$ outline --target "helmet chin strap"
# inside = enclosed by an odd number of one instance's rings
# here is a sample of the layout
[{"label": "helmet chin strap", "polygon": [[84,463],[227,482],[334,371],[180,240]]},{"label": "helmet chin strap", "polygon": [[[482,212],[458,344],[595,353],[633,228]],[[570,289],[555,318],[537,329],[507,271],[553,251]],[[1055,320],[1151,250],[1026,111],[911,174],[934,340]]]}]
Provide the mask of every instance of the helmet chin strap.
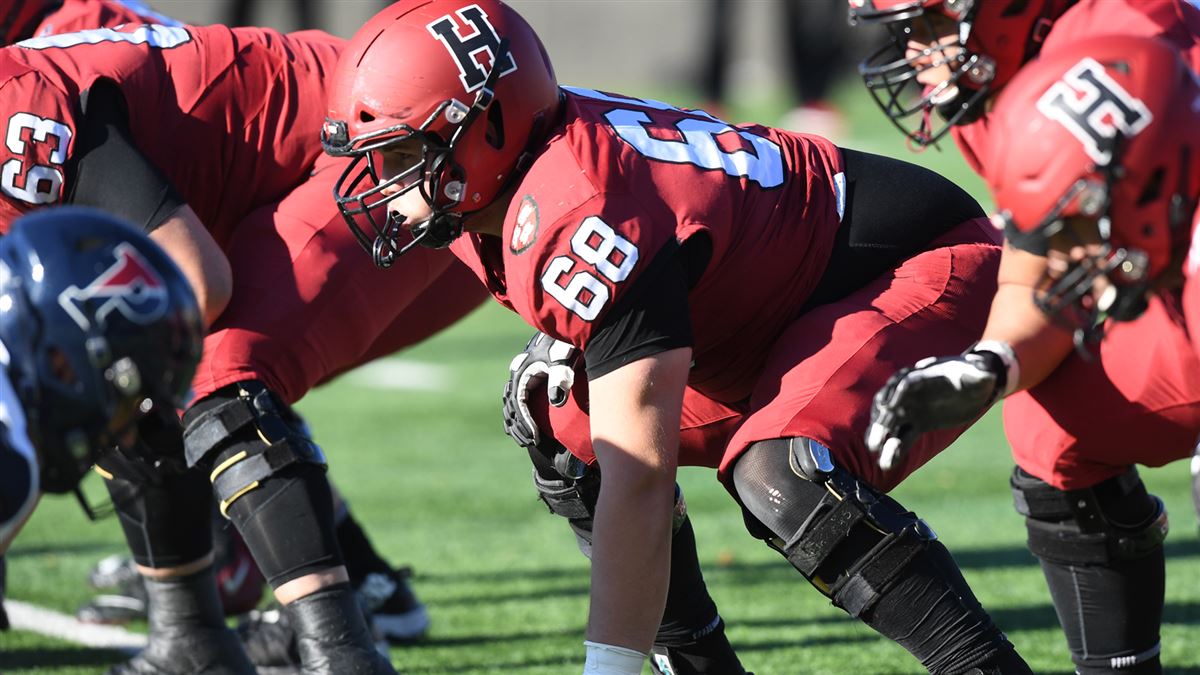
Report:
[{"label": "helmet chin strap", "polygon": [[397,258],[417,246],[435,249],[441,249],[448,246],[463,233],[462,217],[456,214],[437,214],[426,220],[415,224],[410,229],[413,239],[402,246],[398,241],[407,218],[389,213],[385,227],[375,238],[372,244],[372,258],[375,265],[382,269],[390,268]]}]

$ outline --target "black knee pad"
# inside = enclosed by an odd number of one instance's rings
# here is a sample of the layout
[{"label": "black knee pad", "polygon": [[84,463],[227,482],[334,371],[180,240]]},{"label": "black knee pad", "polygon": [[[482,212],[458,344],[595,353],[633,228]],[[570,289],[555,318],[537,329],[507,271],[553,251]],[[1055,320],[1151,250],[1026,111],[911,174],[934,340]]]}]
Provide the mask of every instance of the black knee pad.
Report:
[{"label": "black knee pad", "polygon": [[1026,518],[1029,549],[1040,559],[1071,565],[1106,565],[1119,560],[1137,559],[1160,550],[1168,530],[1168,517],[1163,501],[1148,493],[1135,468],[1131,467],[1127,472],[1086,489],[1066,491],[1057,489],[1018,468],[1014,469],[1011,482],[1016,510]]},{"label": "black knee pad", "polygon": [[835,604],[857,618],[870,609],[892,582],[904,572],[909,562],[937,538],[925,522],[891,499],[832,463],[828,450],[811,439],[797,437],[774,439],[755,443],[734,466],[734,483],[746,513],[751,533],[765,540]]},{"label": "black knee pad", "polygon": [[827,448],[809,438],[770,439],[753,444],[734,465],[733,476],[736,493],[743,506],[749,531],[785,556],[806,579],[836,605],[910,651],[932,673],[992,672],[1031,673],[977,601],[951,556],[925,522],[888,497],[833,463]]},{"label": "black knee pad", "polygon": [[1162,543],[1167,531],[1167,515],[1161,501],[1146,490],[1135,469],[1084,490],[1061,491],[1017,468],[1011,480],[1017,510],[1026,517],[1029,549],[1039,558],[1078,673],[1088,675],[1117,672],[1137,673],[1161,673],[1159,633],[1164,600],[1165,566]]},{"label": "black knee pad", "polygon": [[[687,516],[687,506],[680,487],[676,485],[672,529],[671,580],[663,619],[654,644],[667,646],[692,645],[711,636],[713,642],[721,643],[711,650],[728,659],[721,651],[728,646],[723,636],[723,624],[708,592],[700,569],[693,529]],[[590,559],[593,521],[601,480],[600,467],[584,463],[559,445],[558,451],[549,456],[542,453],[548,445],[544,441],[539,448],[528,448],[533,467],[533,478],[539,497],[553,513],[566,518],[575,534],[581,552]]]},{"label": "black knee pad", "polygon": [[256,380],[228,386],[192,406],[185,415],[184,443],[189,464],[204,468],[209,474],[220,511],[235,524],[270,584],[274,587],[310,573],[343,564],[336,543],[331,489],[325,475],[326,464],[322,451],[306,434],[301,419],[281,400]]},{"label": "black knee pad", "polygon": [[536,448],[529,448],[528,452],[533,465],[533,482],[539,498],[551,512],[566,519],[574,532],[581,552],[590,559],[592,523],[600,487],[600,472],[598,467],[588,465],[577,458],[564,448],[558,445],[559,451],[550,456],[545,455]]},{"label": "black knee pad", "polygon": [[212,506],[212,492],[205,474],[199,469],[179,471],[174,464],[152,464],[111,451],[97,460],[96,471],[103,476],[128,545],[137,564],[152,568],[169,568],[195,561],[207,555],[213,548],[212,532],[209,523]]},{"label": "black knee pad", "polygon": [[[559,450],[549,457],[534,447],[528,450],[533,466],[533,479],[539,498],[552,513],[566,518],[576,535],[581,551],[590,558],[592,524],[600,489],[601,475],[598,465],[588,465],[555,442]],[[680,486],[675,484],[675,505],[673,515],[673,532],[677,534],[687,518],[686,504]]]}]

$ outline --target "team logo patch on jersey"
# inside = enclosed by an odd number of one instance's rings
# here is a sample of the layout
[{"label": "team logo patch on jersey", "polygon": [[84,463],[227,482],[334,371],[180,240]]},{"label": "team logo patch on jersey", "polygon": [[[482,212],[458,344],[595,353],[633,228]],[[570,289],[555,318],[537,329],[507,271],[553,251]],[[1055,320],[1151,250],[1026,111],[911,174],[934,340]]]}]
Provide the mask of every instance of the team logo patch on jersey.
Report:
[{"label": "team logo patch on jersey", "polygon": [[118,311],[129,321],[139,324],[148,324],[160,318],[168,308],[169,298],[167,287],[161,277],[130,244],[122,243],[113,248],[116,261],[85,287],[70,286],[60,293],[58,300],[62,307],[83,330],[90,330],[93,324],[102,325],[113,311]]},{"label": "team logo patch on jersey", "polygon": [[[491,68],[499,68],[501,78],[517,70],[517,64],[511,53],[506,53],[501,61],[497,61],[501,38],[488,19],[488,15],[477,5],[472,4],[455,11],[453,15],[447,14],[430,23],[426,27],[430,34],[444,45],[456,63],[460,72],[460,79],[466,92],[469,93],[483,86]],[[460,22],[466,30],[460,30]],[[486,63],[482,57],[486,56]],[[458,17],[457,23],[454,15]]]},{"label": "team logo patch on jersey", "polygon": [[1043,115],[1062,124],[1070,133],[1080,140],[1089,156],[1100,165],[1107,165],[1112,159],[1113,141],[1119,133],[1126,137],[1134,136],[1151,123],[1153,116],[1144,103],[1130,94],[1117,82],[1110,77],[1103,66],[1092,58],[1084,58],[1069,70],[1038,99],[1037,108]]},{"label": "team logo patch on jersey", "polygon": [[522,253],[530,247],[536,240],[540,223],[540,217],[537,202],[529,195],[525,195],[522,199],[518,208],[510,246],[510,250],[514,255]]}]

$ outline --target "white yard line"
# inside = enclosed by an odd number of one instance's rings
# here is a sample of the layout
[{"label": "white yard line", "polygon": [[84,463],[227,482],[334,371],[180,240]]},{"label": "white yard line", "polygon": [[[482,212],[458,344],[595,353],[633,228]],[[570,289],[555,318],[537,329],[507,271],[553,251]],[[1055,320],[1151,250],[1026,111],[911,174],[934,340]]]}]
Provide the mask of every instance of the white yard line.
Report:
[{"label": "white yard line", "polygon": [[392,359],[378,360],[357,369],[348,374],[347,379],[355,385],[376,389],[426,391],[451,391],[454,377],[449,367],[427,362]]},{"label": "white yard line", "polygon": [[27,603],[6,598],[4,605],[13,628],[67,641],[90,647],[111,649],[132,655],[145,646],[147,641],[146,635],[130,632],[121,627],[81,623],[72,616]]}]

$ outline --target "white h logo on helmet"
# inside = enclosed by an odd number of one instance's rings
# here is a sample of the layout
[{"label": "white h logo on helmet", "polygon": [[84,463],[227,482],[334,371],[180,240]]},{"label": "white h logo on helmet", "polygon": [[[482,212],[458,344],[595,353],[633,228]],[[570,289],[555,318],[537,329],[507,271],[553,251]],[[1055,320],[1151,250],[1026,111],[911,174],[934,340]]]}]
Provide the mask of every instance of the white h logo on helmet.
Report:
[{"label": "white h logo on helmet", "polygon": [[517,65],[510,52],[497,64],[497,55],[500,44],[500,36],[488,20],[487,14],[477,5],[472,4],[455,11],[461,22],[474,32],[463,35],[452,15],[448,14],[426,25],[431,35],[443,44],[457,64],[460,72],[460,79],[466,92],[470,93],[480,87],[486,82],[489,72],[483,68],[479,57],[486,51],[492,68],[500,68],[500,77],[517,70]]},{"label": "white h logo on helmet", "polygon": [[1039,98],[1036,108],[1045,116],[1060,123],[1082,143],[1088,155],[1100,165],[1107,165],[1112,159],[1112,143],[1118,132],[1127,137],[1132,137],[1149,125],[1154,117],[1144,103],[1130,94],[1107,74],[1104,67],[1094,59],[1085,57],[1068,71]]}]

